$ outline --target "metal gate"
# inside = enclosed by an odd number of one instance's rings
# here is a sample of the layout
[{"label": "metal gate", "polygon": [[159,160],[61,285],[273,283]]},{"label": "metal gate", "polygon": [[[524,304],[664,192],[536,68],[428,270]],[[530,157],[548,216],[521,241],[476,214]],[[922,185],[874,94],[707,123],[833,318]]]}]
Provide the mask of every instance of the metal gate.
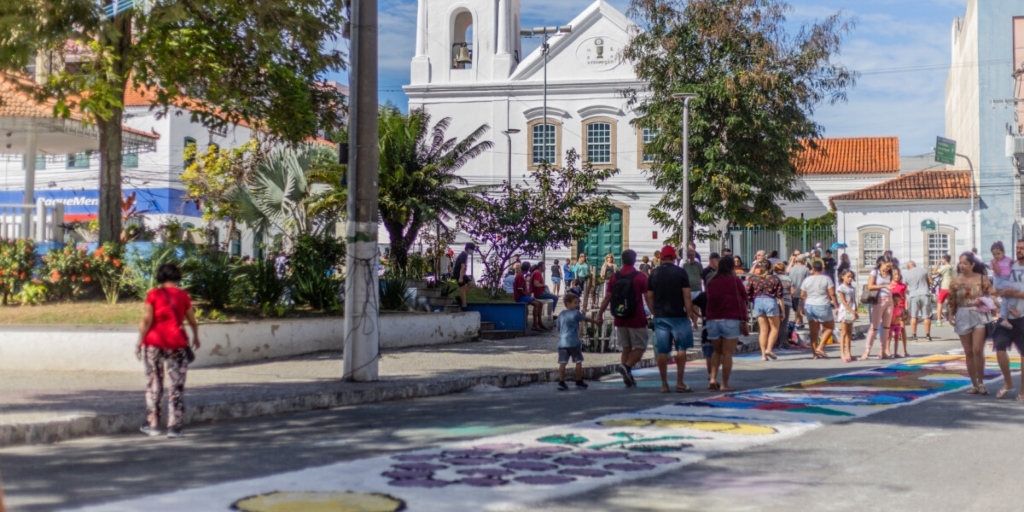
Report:
[{"label": "metal gate", "polygon": [[745,265],[749,265],[757,251],[763,250],[767,253],[777,250],[781,259],[788,260],[788,255],[793,251],[798,249],[804,253],[819,246],[823,251],[829,249],[832,244],[838,240],[835,226],[808,226],[804,223],[797,226],[786,226],[780,229],[769,229],[758,227],[736,228],[730,228],[728,243],[734,254],[739,255],[743,260]]}]

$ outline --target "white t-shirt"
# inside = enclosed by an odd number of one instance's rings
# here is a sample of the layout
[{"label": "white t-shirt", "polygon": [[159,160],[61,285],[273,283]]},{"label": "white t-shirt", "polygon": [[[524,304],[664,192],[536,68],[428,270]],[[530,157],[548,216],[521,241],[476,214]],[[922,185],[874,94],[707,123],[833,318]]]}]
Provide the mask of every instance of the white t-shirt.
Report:
[{"label": "white t-shirt", "polygon": [[[844,284],[840,284],[836,289],[836,293],[842,297],[851,307],[856,308],[856,291],[853,286],[848,286]],[[838,317],[841,318],[848,312],[853,312],[844,306],[843,300],[838,300],[839,306]]]},{"label": "white t-shirt", "polygon": [[[1019,292],[1024,292],[1024,266],[1019,265],[1015,260],[1011,268],[1010,279],[1014,288]],[[1024,299],[1014,298],[1004,298],[1003,300],[1007,301],[1008,308],[1015,310],[1023,315],[1024,315]],[[1016,316],[1011,313],[1007,316],[1014,318],[1019,318],[1020,314]]]},{"label": "white t-shirt", "polygon": [[832,302],[827,290],[834,287],[832,281],[825,275],[809,275],[801,285],[801,290],[806,293],[805,305],[820,306],[831,305]]},{"label": "white t-shirt", "polygon": [[882,276],[880,272],[876,269],[877,270],[872,270],[870,275],[875,277],[875,285],[884,286],[882,289],[877,290],[879,295],[891,295],[891,292],[888,286],[891,282],[891,277],[886,277]]}]

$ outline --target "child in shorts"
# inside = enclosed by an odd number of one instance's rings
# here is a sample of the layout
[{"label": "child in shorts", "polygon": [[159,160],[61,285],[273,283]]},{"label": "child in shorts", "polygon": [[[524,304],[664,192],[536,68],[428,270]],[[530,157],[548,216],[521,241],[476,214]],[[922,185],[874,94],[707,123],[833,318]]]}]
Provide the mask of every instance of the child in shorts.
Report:
[{"label": "child in shorts", "polygon": [[585,322],[599,324],[595,320],[588,318],[579,310],[580,300],[578,295],[567,293],[564,299],[565,310],[558,315],[557,322],[559,334],[558,350],[559,380],[557,387],[559,391],[564,391],[569,389],[565,381],[566,367],[570,359],[575,363],[575,386],[580,389],[587,389],[588,385],[583,380],[582,365],[583,361],[582,344],[580,337],[580,327]]}]

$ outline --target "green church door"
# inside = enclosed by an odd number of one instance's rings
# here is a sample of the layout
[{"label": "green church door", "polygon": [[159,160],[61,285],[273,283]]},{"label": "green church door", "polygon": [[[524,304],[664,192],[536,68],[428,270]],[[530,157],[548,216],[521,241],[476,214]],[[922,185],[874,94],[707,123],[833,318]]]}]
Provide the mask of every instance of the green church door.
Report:
[{"label": "green church door", "polygon": [[585,239],[579,242],[577,248],[579,254],[587,254],[588,263],[596,268],[592,269],[595,274],[600,271],[600,267],[604,262],[604,256],[610,253],[615,256],[616,265],[621,265],[621,254],[623,250],[623,210],[613,207],[610,211],[610,217],[606,222],[589,233]]}]

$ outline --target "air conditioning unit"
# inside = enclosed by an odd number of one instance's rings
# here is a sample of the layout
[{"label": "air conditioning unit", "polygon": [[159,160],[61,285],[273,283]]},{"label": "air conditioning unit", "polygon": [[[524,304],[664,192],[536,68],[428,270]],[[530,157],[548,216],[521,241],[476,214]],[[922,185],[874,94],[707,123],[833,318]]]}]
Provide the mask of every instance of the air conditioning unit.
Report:
[{"label": "air conditioning unit", "polygon": [[1015,135],[1010,134],[1006,138],[1006,156],[1012,158],[1024,158],[1024,135],[1019,134]]}]

